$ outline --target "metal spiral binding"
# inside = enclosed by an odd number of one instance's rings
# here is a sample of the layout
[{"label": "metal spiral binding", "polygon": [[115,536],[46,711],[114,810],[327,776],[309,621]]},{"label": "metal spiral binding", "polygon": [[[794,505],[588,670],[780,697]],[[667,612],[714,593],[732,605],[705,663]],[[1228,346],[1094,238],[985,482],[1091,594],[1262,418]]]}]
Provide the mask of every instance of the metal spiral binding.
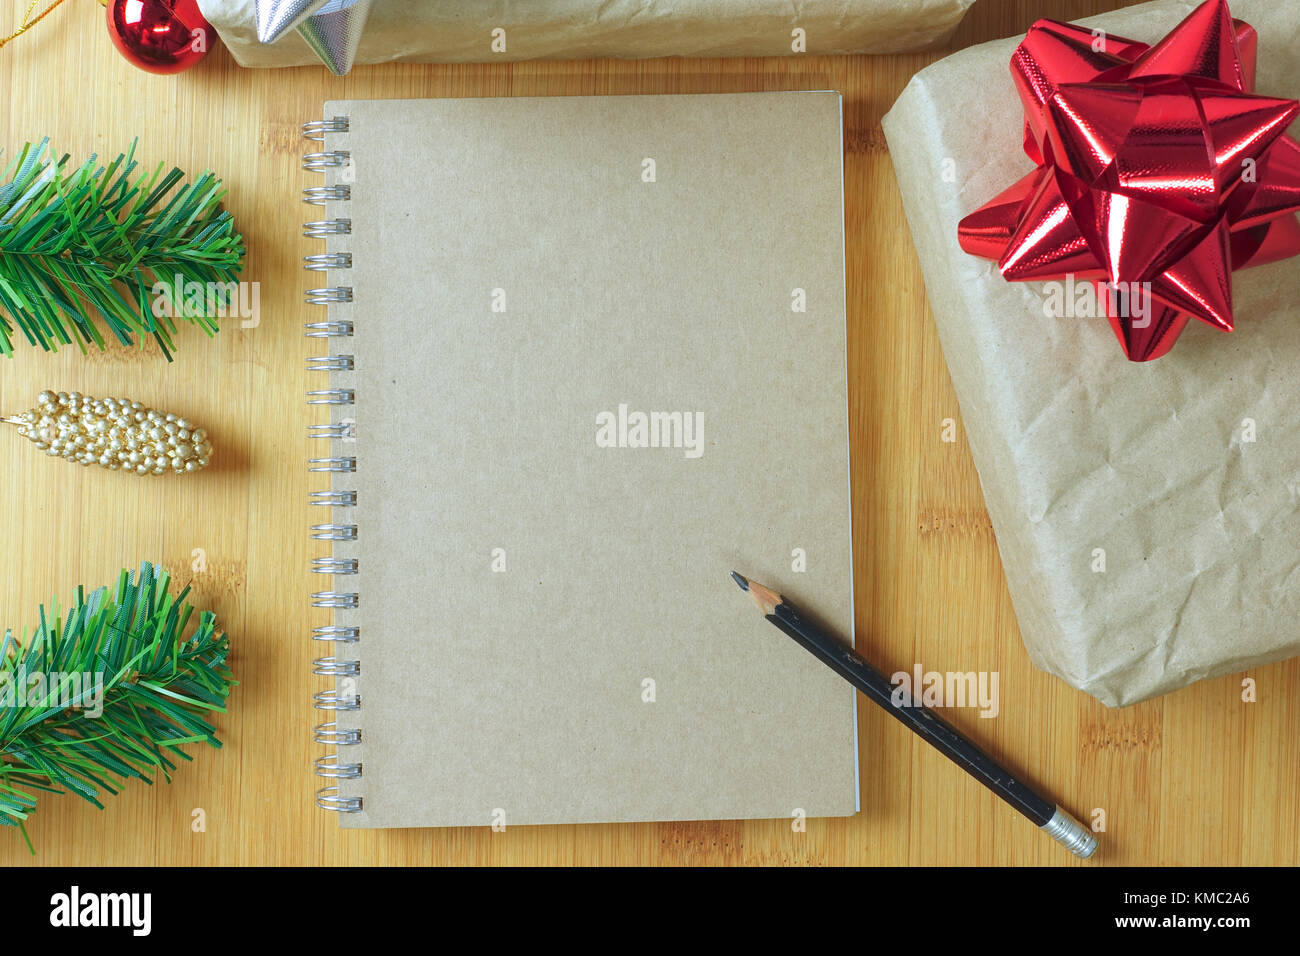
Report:
[{"label": "metal spiral binding", "polygon": [[319,557],[312,559],[312,573],[336,575],[350,575],[358,573],[358,560],[353,558]]},{"label": "metal spiral binding", "polygon": [[[315,760],[315,774],[334,782],[315,793],[316,806],[333,812],[354,813],[362,811],[362,797],[343,795],[339,782],[361,778],[361,762],[343,760],[337,751]],[[309,187],[303,190],[304,203],[327,208],[326,216],[335,211],[330,204],[352,201],[352,186],[343,182]],[[345,149],[306,153],[302,168],[315,172],[341,170],[340,177],[349,179],[351,156]],[[350,682],[361,674],[360,660],[327,655],[313,661],[313,674]],[[342,727],[332,719],[315,727],[313,742],[337,748],[361,743],[361,729]],[[314,695],[314,708],[324,711],[349,712],[361,710],[360,694],[343,692],[341,684]],[[334,623],[313,628],[312,639],[343,649],[360,641],[359,626]],[[352,286],[323,284],[305,291],[306,303],[330,307],[353,303]],[[304,223],[303,235],[309,238],[328,239],[351,235],[352,219],[336,216]],[[332,578],[360,573],[357,557],[332,556],[312,558],[311,572]],[[312,593],[311,606],[339,612],[358,608],[358,592],[332,589]],[[352,337],[352,320],[330,316],[326,320],[307,323],[303,331],[309,339]],[[352,252],[331,251],[304,257],[304,270],[318,273],[352,268]],[[310,526],[312,540],[350,542],[357,540],[357,524],[333,521]],[[347,406],[355,404],[355,391],[347,386],[308,391],[307,402],[309,406]],[[344,474],[356,472],[356,457],[335,453],[308,460],[309,472]],[[308,372],[350,373],[356,370],[353,354],[311,356],[306,367]],[[332,442],[349,440],[356,434],[352,421],[332,421],[309,426],[309,438]],[[302,130],[306,139],[324,143],[328,134],[349,132],[349,118],[337,116],[304,124]],[[356,507],[356,491],[332,489],[311,492],[309,504],[333,509]]]},{"label": "metal spiral binding", "polygon": [[335,235],[351,235],[351,220],[343,218],[312,221],[303,224],[303,235],[308,238],[325,238]]},{"label": "metal spiral binding", "polygon": [[337,540],[354,541],[357,537],[357,525],[328,523],[324,524],[312,525],[310,529],[310,538],[316,540]]},{"label": "metal spiral binding", "polygon": [[323,206],[330,201],[347,201],[351,199],[351,186],[346,184],[338,184],[331,186],[317,186],[304,189],[303,201],[310,204]]},{"label": "metal spiral binding", "polygon": [[327,253],[325,254],[315,254],[304,257],[304,269],[311,271],[327,271],[331,269],[342,269],[351,268],[352,262],[351,253]]},{"label": "metal spiral binding", "polygon": [[342,439],[355,437],[355,424],[349,421],[342,421],[335,423],[326,423],[309,426],[309,438]]},{"label": "metal spiral binding", "polygon": [[302,166],[304,170],[315,172],[322,172],[331,168],[340,168],[346,166],[350,159],[350,153],[346,151],[330,151],[304,154]]},{"label": "metal spiral binding", "polygon": [[350,405],[355,403],[355,392],[351,389],[330,389],[326,390],[314,390],[307,393],[311,397],[308,402],[309,405]]},{"label": "metal spiral binding", "polygon": [[309,459],[309,471],[314,472],[349,473],[355,471],[355,458],[348,457]]},{"label": "metal spiral binding", "polygon": [[324,625],[313,629],[313,640],[325,642],[346,643],[356,643],[360,638],[360,629],[354,626]]},{"label": "metal spiral binding", "polygon": [[317,356],[308,358],[307,371],[354,371],[354,357],[350,355],[339,355],[337,356]]},{"label": "metal spiral binding", "polygon": [[313,674],[327,676],[358,676],[360,672],[360,662],[355,660],[341,660],[331,657],[316,658],[313,664]]},{"label": "metal spiral binding", "polygon": [[353,324],[348,321],[330,321],[309,323],[304,325],[306,337],[314,338],[350,337],[353,333]]},{"label": "metal spiral binding", "polygon": [[322,809],[337,812],[349,813],[360,812],[362,807],[362,797],[342,797],[338,785],[321,788],[317,792],[315,798],[316,805]]},{"label": "metal spiral binding", "polygon": [[305,301],[309,304],[329,304],[335,302],[352,302],[352,291],[351,287],[325,287],[306,290]]},{"label": "metal spiral binding", "polygon": [[361,732],[359,728],[339,728],[336,721],[330,721],[316,725],[313,732],[313,742],[335,746],[346,746],[359,743],[361,738]]},{"label": "metal spiral binding", "polygon": [[324,756],[315,760],[316,774],[322,777],[340,779],[354,779],[361,776],[361,763],[342,763],[337,755]]},{"label": "metal spiral binding", "polygon": [[360,709],[360,695],[340,695],[333,689],[319,692],[313,696],[315,709],[334,711],[354,711]]},{"label": "metal spiral binding", "polygon": [[356,491],[321,491],[310,493],[310,503],[317,506],[332,507],[354,507],[356,503]]},{"label": "metal spiral binding", "polygon": [[302,127],[303,136],[307,139],[323,143],[326,132],[349,132],[349,118],[336,116],[329,120],[321,120],[306,122]]}]

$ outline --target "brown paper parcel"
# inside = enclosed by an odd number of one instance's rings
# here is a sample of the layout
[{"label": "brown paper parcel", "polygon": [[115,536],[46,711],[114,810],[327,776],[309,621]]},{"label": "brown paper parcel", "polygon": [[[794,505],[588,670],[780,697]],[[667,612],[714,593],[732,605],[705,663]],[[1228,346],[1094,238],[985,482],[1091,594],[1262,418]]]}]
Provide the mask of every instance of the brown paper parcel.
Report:
[{"label": "brown paper parcel", "polygon": [[[1300,258],[1233,273],[1235,331],[1226,334],[1192,321],[1167,356],[1145,364],[1127,362],[1105,318],[1048,318],[1044,283],[1006,283],[993,262],[965,254],[958,245],[957,222],[1032,168],[1021,148],[1022,111],[1007,66],[1019,37],[962,50],[917,74],[883,122],[928,295],[990,514],[1025,645],[1034,663],[1112,706],[1131,704],[1208,677],[1237,672],[1300,652]],[[1257,93],[1290,97],[1300,95],[1300,7],[1263,0],[1234,0],[1231,11],[1260,32]],[[1194,8],[1192,0],[1162,0],[1079,22],[1143,42],[1155,42]]]},{"label": "brown paper parcel", "polygon": [[[373,5],[357,55],[356,63],[399,61],[430,62],[483,62],[537,59],[642,58],[669,56],[791,56],[794,29],[802,29],[808,54],[885,53],[919,49],[947,41],[974,0],[809,0],[795,5],[786,0],[616,0],[598,4],[586,0],[539,0],[466,3],[462,0],[378,0]],[[269,46],[257,41],[254,0],[199,0],[200,8],[235,58],[244,67],[319,66],[319,60],[295,30]],[[493,30],[504,30],[504,51],[493,47]]]}]

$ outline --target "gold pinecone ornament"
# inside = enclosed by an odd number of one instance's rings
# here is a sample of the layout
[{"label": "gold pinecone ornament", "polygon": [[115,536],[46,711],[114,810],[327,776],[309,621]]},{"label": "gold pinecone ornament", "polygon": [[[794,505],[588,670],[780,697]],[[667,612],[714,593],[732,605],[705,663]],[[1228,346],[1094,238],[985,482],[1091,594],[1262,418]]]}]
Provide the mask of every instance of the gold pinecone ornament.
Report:
[{"label": "gold pinecone ornament", "polygon": [[197,471],[208,465],[212,449],[206,432],[177,415],[148,408],[138,402],[115,398],[99,399],[75,393],[44,391],[38,397],[38,407],[2,421],[18,426],[18,432],[47,454],[85,465],[97,465],[112,470],[144,475],[178,474]]}]

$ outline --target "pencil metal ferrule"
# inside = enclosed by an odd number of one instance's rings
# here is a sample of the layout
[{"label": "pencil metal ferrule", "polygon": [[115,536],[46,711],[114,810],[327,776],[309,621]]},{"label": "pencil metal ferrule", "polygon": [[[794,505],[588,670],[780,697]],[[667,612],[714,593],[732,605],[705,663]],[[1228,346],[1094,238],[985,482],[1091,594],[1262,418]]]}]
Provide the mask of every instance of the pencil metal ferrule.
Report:
[{"label": "pencil metal ferrule", "polygon": [[1091,856],[1097,848],[1097,840],[1088,828],[1057,806],[1051,819],[1040,828],[1073,854],[1085,859]]}]

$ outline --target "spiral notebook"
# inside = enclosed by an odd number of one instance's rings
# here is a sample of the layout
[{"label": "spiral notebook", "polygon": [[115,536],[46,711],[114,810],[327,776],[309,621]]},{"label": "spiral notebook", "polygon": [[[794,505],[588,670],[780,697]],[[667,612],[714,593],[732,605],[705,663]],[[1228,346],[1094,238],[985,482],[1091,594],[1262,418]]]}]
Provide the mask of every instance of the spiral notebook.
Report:
[{"label": "spiral notebook", "polygon": [[306,235],[326,240],[306,261],[316,280],[307,298],[325,309],[306,330],[324,346],[310,400],[332,415],[312,429],[313,471],[330,482],[312,494],[320,614],[316,742],[325,745],[317,803],[350,827],[496,826],[560,823],[848,815],[858,808],[855,691],[760,617],[727,575],[733,567],[785,592],[852,639],[841,103],[837,92],[784,93],[330,102],[304,133],[319,142],[303,165],[325,177],[305,193],[321,210]]}]

